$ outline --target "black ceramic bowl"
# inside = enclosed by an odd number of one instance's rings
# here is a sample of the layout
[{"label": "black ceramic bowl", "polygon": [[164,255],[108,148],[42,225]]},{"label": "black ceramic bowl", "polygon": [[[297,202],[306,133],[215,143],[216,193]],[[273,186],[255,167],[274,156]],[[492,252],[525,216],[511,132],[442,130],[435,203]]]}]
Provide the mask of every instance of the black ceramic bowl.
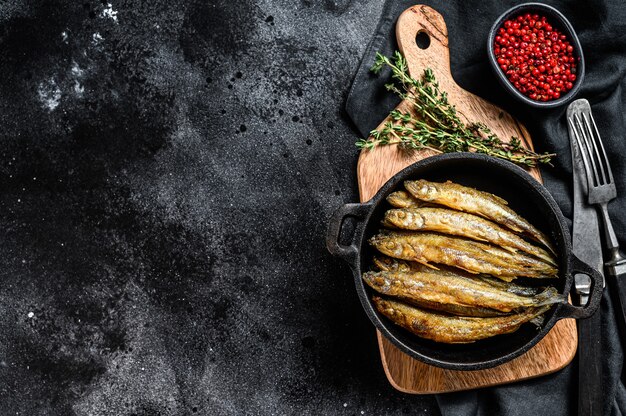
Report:
[{"label": "black ceramic bowl", "polygon": [[[563,105],[569,102],[575,97],[583,83],[585,71],[585,63],[582,48],[578,38],[572,26],[562,13],[553,7],[539,3],[525,3],[513,7],[502,14],[494,23],[489,33],[487,44],[488,59],[499,80],[504,87],[509,92],[517,99],[531,106],[538,108],[551,108]],[[573,88],[564,95],[556,99],[544,102],[533,100],[526,96],[515,88],[508,79],[498,64],[494,52],[494,42],[498,30],[506,20],[524,13],[537,14],[541,16],[545,16],[553,27],[558,29],[561,33],[565,34],[574,48],[574,55],[579,58],[577,65],[577,79],[574,81]]]},{"label": "black ceramic bowl", "polygon": [[[418,162],[399,172],[386,183],[369,202],[361,204],[348,204],[339,208],[330,219],[326,243],[329,251],[348,262],[353,271],[355,283],[363,308],[374,325],[394,344],[410,356],[429,364],[453,370],[477,370],[499,365],[524,353],[542,339],[558,320],[564,318],[586,318],[596,311],[600,301],[602,286],[601,275],[572,254],[570,234],[562,214],[555,201],[543,186],[525,171],[509,162],[479,154],[469,153],[453,153],[431,157]],[[443,344],[420,338],[397,326],[375,310],[371,300],[374,291],[361,280],[361,273],[372,269],[372,258],[376,251],[366,242],[370,237],[378,232],[384,212],[390,208],[385,199],[392,191],[403,189],[403,180],[420,178],[440,182],[448,180],[495,194],[507,200],[511,208],[547,234],[555,244],[559,262],[559,278],[546,281],[527,278],[524,284],[553,285],[563,294],[568,294],[572,288],[574,273],[589,274],[593,283],[590,300],[584,308],[561,303],[548,311],[543,324],[539,330],[532,325],[526,324],[514,333],[501,335],[469,344]],[[352,242],[346,246],[338,242],[343,222],[349,216],[356,220]]]}]

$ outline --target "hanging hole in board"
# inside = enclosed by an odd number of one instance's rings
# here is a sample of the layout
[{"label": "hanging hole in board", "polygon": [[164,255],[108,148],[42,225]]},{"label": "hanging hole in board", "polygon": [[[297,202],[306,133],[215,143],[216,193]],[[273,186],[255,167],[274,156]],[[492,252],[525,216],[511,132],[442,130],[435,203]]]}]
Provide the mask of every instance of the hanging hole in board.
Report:
[{"label": "hanging hole in board", "polygon": [[430,36],[424,31],[420,31],[416,36],[416,42],[417,46],[421,49],[427,49],[430,45]]}]

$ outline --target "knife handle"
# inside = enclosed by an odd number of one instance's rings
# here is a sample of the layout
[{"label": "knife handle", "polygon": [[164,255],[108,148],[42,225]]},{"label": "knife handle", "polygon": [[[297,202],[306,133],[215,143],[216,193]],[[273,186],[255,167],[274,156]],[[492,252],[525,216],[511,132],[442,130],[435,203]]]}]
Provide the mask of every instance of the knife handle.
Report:
[{"label": "knife handle", "polygon": [[570,258],[571,266],[571,275],[582,274],[589,276],[591,280],[591,284],[589,300],[585,306],[575,306],[569,303],[562,303],[557,313],[559,318],[567,318],[582,319],[587,318],[593,315],[597,309],[601,300],[603,288],[603,276],[596,270],[579,259],[572,253]]},{"label": "knife handle", "polygon": [[626,340],[626,264],[626,260],[622,259],[616,262],[610,262],[606,263],[606,269],[608,277],[607,280],[608,284],[612,287],[610,291],[613,294],[615,307],[618,313],[618,323],[622,328],[622,338]]},{"label": "knife handle", "polygon": [[579,336],[578,359],[579,370],[578,413],[579,416],[601,416],[603,411],[603,389],[602,380],[603,374],[602,367],[602,363],[599,357],[602,353],[602,345],[601,314],[597,310],[594,315],[587,319],[578,321]]}]

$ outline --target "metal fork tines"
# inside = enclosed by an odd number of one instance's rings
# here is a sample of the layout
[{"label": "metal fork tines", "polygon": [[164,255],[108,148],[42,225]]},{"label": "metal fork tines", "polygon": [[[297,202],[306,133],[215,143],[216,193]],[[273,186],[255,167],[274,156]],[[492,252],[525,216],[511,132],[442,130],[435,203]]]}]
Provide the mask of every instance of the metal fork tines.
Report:
[{"label": "metal fork tines", "polygon": [[587,178],[587,192],[588,202],[599,207],[604,234],[605,244],[609,254],[609,258],[605,263],[607,274],[615,278],[616,288],[622,308],[622,315],[626,320],[626,260],[619,251],[619,244],[608,211],[608,203],[617,196],[615,183],[609,161],[588,101],[583,98],[571,103],[568,109],[567,118],[581,154]]},{"label": "metal fork tines", "polygon": [[577,100],[576,105],[572,106],[572,111],[567,120],[571,126],[582,157],[586,172],[588,189],[588,203],[600,206],[607,246],[612,256],[619,255],[619,245],[608,212],[608,202],[614,199],[617,195],[614,180],[605,149],[600,137],[597,127],[587,100]]}]

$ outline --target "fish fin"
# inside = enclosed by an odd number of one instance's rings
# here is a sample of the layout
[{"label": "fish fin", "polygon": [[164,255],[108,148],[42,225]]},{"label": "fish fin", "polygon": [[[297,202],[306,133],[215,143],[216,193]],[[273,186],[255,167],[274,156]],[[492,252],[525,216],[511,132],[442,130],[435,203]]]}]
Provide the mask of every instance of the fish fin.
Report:
[{"label": "fish fin", "polygon": [[512,247],[503,246],[499,246],[502,248],[510,252],[511,253],[515,254],[519,253],[519,250]]},{"label": "fish fin", "polygon": [[381,271],[390,271],[391,269],[387,263],[383,258],[376,256],[373,257],[373,262],[376,268]]},{"label": "fish fin", "polygon": [[542,325],[544,321],[544,317],[543,315],[539,315],[528,321],[533,324],[538,328]]},{"label": "fish fin", "polygon": [[518,277],[512,276],[501,276],[495,275],[493,276],[505,282],[509,282],[509,283],[516,279]]},{"label": "fish fin", "polygon": [[468,269],[464,268],[459,265],[455,265],[457,266],[453,266],[472,274],[473,275],[478,275],[481,273]]},{"label": "fish fin", "polygon": [[486,192],[485,193],[487,194],[495,201],[504,205],[508,205],[508,202],[504,199],[494,194],[493,194]]},{"label": "fish fin", "polygon": [[428,260],[423,258],[419,258],[419,259],[416,258],[412,260],[414,261],[432,269],[436,270],[440,270],[439,268],[428,262]]},{"label": "fish fin", "polygon": [[558,303],[563,303],[567,302],[567,296],[559,294],[556,288],[552,287],[548,287],[542,292],[536,295],[534,298],[536,302],[536,306],[541,306],[550,305]]},{"label": "fish fin", "polygon": [[385,217],[385,218],[381,220],[380,225],[383,227],[391,228],[393,229],[397,229],[398,227],[390,221]]}]

